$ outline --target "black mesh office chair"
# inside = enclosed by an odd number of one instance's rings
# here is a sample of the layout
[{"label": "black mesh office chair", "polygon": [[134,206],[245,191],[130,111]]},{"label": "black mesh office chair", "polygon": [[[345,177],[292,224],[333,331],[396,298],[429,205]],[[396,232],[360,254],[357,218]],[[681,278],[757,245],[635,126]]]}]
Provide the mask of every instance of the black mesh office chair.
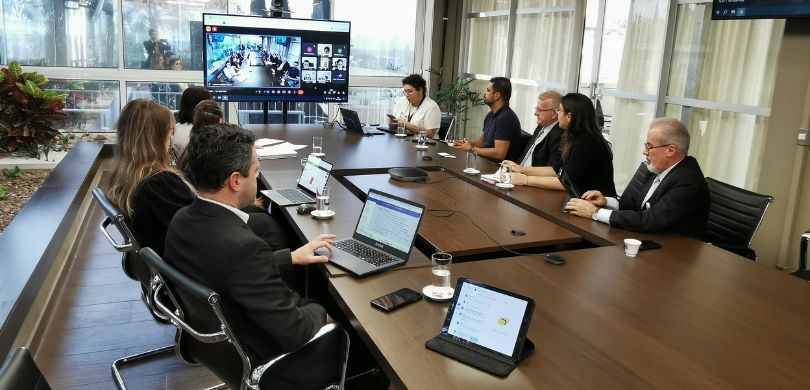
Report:
[{"label": "black mesh office chair", "polygon": [[[442,114],[440,122],[440,126],[438,130],[438,140],[447,140],[447,135],[449,130],[454,126],[455,122],[455,116],[448,114]],[[451,137],[454,138],[456,137]]]},{"label": "black mesh office chair", "polygon": [[809,230],[802,234],[800,243],[799,254],[799,265],[797,270],[791,274],[810,282],[810,270],[807,269],[807,259],[808,241],[810,241],[810,230]]},{"label": "black mesh office chair", "polygon": [[51,389],[29,352],[26,348],[19,347],[11,350],[0,368],[0,390],[49,390]]},{"label": "black mesh office chair", "polygon": [[[100,188],[94,188],[91,194],[102,209],[106,216],[99,227],[103,234],[115,249],[122,253],[122,268],[127,276],[141,284],[142,298],[156,321],[166,324],[170,323],[168,317],[164,316],[155,304],[153,298],[157,280],[149,268],[142,260],[140,254],[140,247],[128,227],[124,215],[109,200]],[[111,367],[113,378],[120,389],[127,389],[120,373],[120,369],[127,364],[140,361],[174,351],[174,345],[166,346],[121,358],[113,362]],[[117,230],[123,241],[119,243],[113,238],[108,229],[111,225]]]},{"label": "black mesh office chair", "polygon": [[[179,330],[175,343],[178,354],[185,360],[203,365],[212,371],[231,389],[277,389],[281,388],[310,389],[342,389],[344,385],[349,349],[349,337],[347,332],[336,324],[326,324],[316,335],[300,348],[289,353],[280,354],[272,359],[261,361],[251,347],[241,341],[240,335],[251,334],[260,338],[263,333],[247,317],[241,308],[166,263],[150,248],[144,248],[141,253],[145,262],[156,271],[159,282],[155,302]],[[301,376],[301,367],[317,367],[326,374],[321,379],[309,371]],[[160,289],[166,289],[167,293],[161,294]]]},{"label": "black mesh office chair", "polygon": [[707,177],[706,179],[710,195],[710,210],[707,224],[705,241],[722,248],[753,260],[757,259],[756,253],[750,246],[753,237],[761,223],[768,206],[775,200],[771,195],[763,195],[750,191]]}]

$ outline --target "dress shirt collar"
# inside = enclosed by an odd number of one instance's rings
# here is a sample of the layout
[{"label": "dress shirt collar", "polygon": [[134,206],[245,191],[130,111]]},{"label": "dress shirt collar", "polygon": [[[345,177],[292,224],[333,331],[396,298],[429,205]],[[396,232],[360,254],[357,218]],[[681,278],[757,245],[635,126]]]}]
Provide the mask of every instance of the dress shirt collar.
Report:
[{"label": "dress shirt collar", "polygon": [[237,215],[244,223],[248,223],[249,214],[246,213],[232,206],[222,203],[218,201],[206,198],[202,196],[198,196],[199,199],[221,206],[231,211]]},{"label": "dress shirt collar", "polygon": [[556,121],[554,122],[548,126],[547,127],[543,127],[542,130],[543,134],[547,134],[552,128],[558,124],[558,121]]},{"label": "dress shirt collar", "polygon": [[676,166],[682,161],[683,161],[683,158],[677,162],[670,167],[665,170],[658,175],[657,178],[659,182],[663,181],[666,175]]}]

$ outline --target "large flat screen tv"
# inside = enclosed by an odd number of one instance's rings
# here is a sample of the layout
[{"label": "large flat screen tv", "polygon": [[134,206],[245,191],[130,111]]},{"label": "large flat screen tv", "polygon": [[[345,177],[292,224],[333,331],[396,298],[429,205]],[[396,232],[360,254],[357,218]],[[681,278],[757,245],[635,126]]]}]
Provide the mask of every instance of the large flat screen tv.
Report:
[{"label": "large flat screen tv", "polygon": [[775,19],[805,17],[810,17],[810,0],[713,0],[712,19],[721,20],[744,19]]},{"label": "large flat screen tv", "polygon": [[350,22],[337,21],[271,18],[215,14],[203,14],[203,59],[205,66],[205,85],[216,101],[284,101],[307,102],[348,102],[350,33]]}]

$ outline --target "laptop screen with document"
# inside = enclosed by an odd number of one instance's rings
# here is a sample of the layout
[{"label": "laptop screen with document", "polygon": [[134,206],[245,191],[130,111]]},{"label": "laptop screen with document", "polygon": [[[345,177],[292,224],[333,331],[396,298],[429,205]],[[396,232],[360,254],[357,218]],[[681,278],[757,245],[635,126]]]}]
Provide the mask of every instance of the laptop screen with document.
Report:
[{"label": "laptop screen with document", "polygon": [[372,189],[369,192],[355,231],[354,238],[372,245],[380,243],[390,247],[395,250],[404,254],[409,253],[419,226],[424,208],[419,205],[405,202]]}]

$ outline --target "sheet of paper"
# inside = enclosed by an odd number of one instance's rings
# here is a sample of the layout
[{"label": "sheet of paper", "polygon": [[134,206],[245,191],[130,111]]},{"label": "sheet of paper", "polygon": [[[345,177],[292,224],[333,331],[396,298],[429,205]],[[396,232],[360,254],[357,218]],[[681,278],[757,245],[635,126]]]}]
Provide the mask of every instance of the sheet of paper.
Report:
[{"label": "sheet of paper", "polygon": [[267,138],[260,138],[255,141],[255,147],[260,148],[272,145],[278,144],[284,142],[284,140],[275,139]]}]

